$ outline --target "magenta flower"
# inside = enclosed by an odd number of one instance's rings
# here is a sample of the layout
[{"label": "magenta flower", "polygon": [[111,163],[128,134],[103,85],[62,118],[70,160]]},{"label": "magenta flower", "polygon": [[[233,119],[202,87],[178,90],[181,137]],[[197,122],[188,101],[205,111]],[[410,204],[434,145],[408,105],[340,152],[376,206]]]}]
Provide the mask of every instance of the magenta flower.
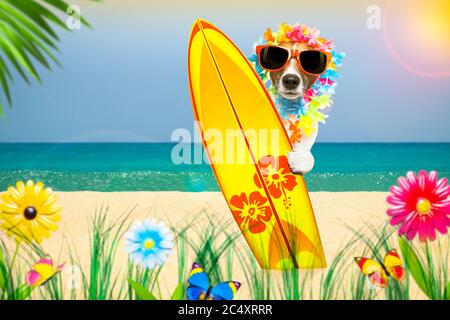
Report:
[{"label": "magenta flower", "polygon": [[306,30],[306,26],[303,25],[300,25],[293,27],[292,30],[286,33],[287,38],[295,42],[301,42],[306,41],[309,39],[305,36],[304,31]]},{"label": "magenta flower", "polygon": [[331,86],[335,84],[336,82],[335,80],[331,80],[331,79],[327,77],[325,78],[318,78],[318,79],[321,84],[321,85],[325,86],[326,85]]},{"label": "magenta flower", "polygon": [[400,225],[398,233],[405,236],[411,241],[418,234],[420,241],[424,242],[428,239],[434,241],[436,238],[436,230],[443,234],[447,234],[447,230],[450,225],[450,187],[446,178],[443,178],[438,181],[438,175],[436,171],[427,172],[422,169],[417,176],[414,172],[408,172],[406,177],[400,177],[398,180],[398,186],[392,186],[390,189],[391,195],[387,197],[387,202],[392,205],[386,212],[391,218],[390,223],[393,225]]},{"label": "magenta flower", "polygon": [[304,101],[308,103],[309,101],[310,103],[311,99],[317,96],[317,90],[313,89],[314,88],[310,88],[306,90],[304,95],[303,97]]}]

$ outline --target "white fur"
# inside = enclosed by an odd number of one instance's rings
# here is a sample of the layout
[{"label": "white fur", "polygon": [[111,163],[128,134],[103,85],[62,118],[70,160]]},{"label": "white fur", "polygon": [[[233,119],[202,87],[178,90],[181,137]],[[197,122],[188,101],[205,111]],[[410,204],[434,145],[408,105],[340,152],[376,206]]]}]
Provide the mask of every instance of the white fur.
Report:
[{"label": "white fur", "polygon": [[[303,74],[300,73],[295,59],[291,59],[287,66],[279,76],[276,82],[276,87],[279,94],[283,97],[287,99],[297,99],[302,96],[303,96],[306,90],[306,82]],[[300,83],[298,87],[293,90],[287,89],[284,85],[282,80],[284,76],[288,75],[293,74],[297,75],[300,79]]]},{"label": "white fur", "polygon": [[[301,73],[298,67],[295,59],[292,59],[276,80],[275,84],[278,92],[283,97],[289,99],[298,99],[305,94],[307,82],[304,74]],[[309,136],[304,135],[293,147],[293,151],[288,153],[288,159],[291,170],[294,173],[306,174],[312,170],[314,166],[314,158],[311,152],[311,150],[315,142],[318,132],[318,125],[316,122],[313,133]],[[300,79],[299,86],[293,90],[289,90],[284,87],[282,79],[289,74],[296,74]]]},{"label": "white fur", "polygon": [[293,151],[288,153],[288,161],[292,172],[304,174],[309,172],[313,169],[315,161],[313,156],[311,152],[312,146],[314,145],[318,132],[318,123],[315,124],[315,129],[309,137],[305,135],[293,146]]}]

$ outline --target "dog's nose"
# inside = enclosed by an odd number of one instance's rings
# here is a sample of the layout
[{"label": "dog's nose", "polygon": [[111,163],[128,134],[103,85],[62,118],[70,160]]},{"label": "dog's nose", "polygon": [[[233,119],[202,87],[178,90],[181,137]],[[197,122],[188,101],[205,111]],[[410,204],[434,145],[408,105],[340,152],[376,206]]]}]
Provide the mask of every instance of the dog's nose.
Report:
[{"label": "dog's nose", "polygon": [[300,82],[300,78],[297,75],[293,74],[288,74],[283,77],[282,82],[285,88],[289,90],[291,90],[295,89],[299,86]]}]

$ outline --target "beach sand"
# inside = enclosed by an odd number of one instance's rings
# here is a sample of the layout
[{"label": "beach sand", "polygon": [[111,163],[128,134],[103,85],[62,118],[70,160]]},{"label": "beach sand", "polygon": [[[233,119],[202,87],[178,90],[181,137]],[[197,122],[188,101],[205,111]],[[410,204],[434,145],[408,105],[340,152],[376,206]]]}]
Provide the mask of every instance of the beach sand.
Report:
[{"label": "beach sand", "polygon": [[[59,230],[48,240],[43,243],[43,248],[56,259],[68,261],[67,251],[75,249],[83,268],[87,271],[90,254],[89,231],[90,219],[100,207],[108,207],[108,216],[111,221],[118,219],[131,211],[129,222],[147,217],[154,217],[166,223],[179,229],[186,225],[194,223],[197,231],[209,223],[209,216],[218,225],[230,222],[227,228],[231,232],[240,232],[232,217],[221,193],[215,192],[190,193],[184,192],[58,192],[59,202],[63,209],[61,214],[62,218]],[[382,225],[388,221],[385,213],[387,206],[386,200],[387,193],[377,192],[311,192],[311,198],[325,253],[329,265],[344,243],[349,240],[352,235],[349,226],[355,229],[364,228],[368,223]],[[170,297],[170,292],[176,287],[178,279],[178,265],[177,254],[173,254],[162,269],[160,280],[161,293],[164,299]],[[236,269],[233,265],[233,280],[238,280],[243,283],[242,288],[238,294],[238,299],[246,299],[250,298],[249,284],[245,280],[245,270],[236,262]],[[118,250],[114,273],[124,272],[127,267],[127,258],[123,250],[123,240]],[[235,250],[248,250],[242,236],[240,236]],[[186,259],[188,264],[196,258],[191,251]],[[314,281],[318,282],[323,271],[314,271],[318,275]],[[358,270],[356,264],[348,271],[356,273]],[[72,268],[66,268],[65,272],[72,272]],[[358,255],[362,252],[354,252]]]}]

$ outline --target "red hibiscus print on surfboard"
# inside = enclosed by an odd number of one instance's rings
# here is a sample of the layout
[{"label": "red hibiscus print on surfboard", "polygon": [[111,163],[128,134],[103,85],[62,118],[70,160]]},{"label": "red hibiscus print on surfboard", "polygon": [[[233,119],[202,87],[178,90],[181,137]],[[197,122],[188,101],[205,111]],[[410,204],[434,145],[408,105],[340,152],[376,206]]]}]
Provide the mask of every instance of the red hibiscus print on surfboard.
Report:
[{"label": "red hibiscus print on surfboard", "polygon": [[[283,202],[287,209],[291,206],[290,196],[287,195],[287,191],[292,191],[297,184],[296,177],[291,171],[289,166],[287,156],[282,156],[276,157],[269,155],[260,159],[258,163],[264,182],[271,196],[277,199],[282,196],[284,197]],[[262,188],[259,177],[256,173],[254,176],[254,181],[257,187]]]},{"label": "red hibiscus print on surfboard", "polygon": [[236,221],[238,223],[242,230],[248,230],[255,234],[263,232],[266,230],[266,225],[272,217],[273,213],[267,199],[258,191],[254,191],[248,196],[244,192],[239,195],[235,195],[231,198],[230,203],[233,206],[232,211]]}]

